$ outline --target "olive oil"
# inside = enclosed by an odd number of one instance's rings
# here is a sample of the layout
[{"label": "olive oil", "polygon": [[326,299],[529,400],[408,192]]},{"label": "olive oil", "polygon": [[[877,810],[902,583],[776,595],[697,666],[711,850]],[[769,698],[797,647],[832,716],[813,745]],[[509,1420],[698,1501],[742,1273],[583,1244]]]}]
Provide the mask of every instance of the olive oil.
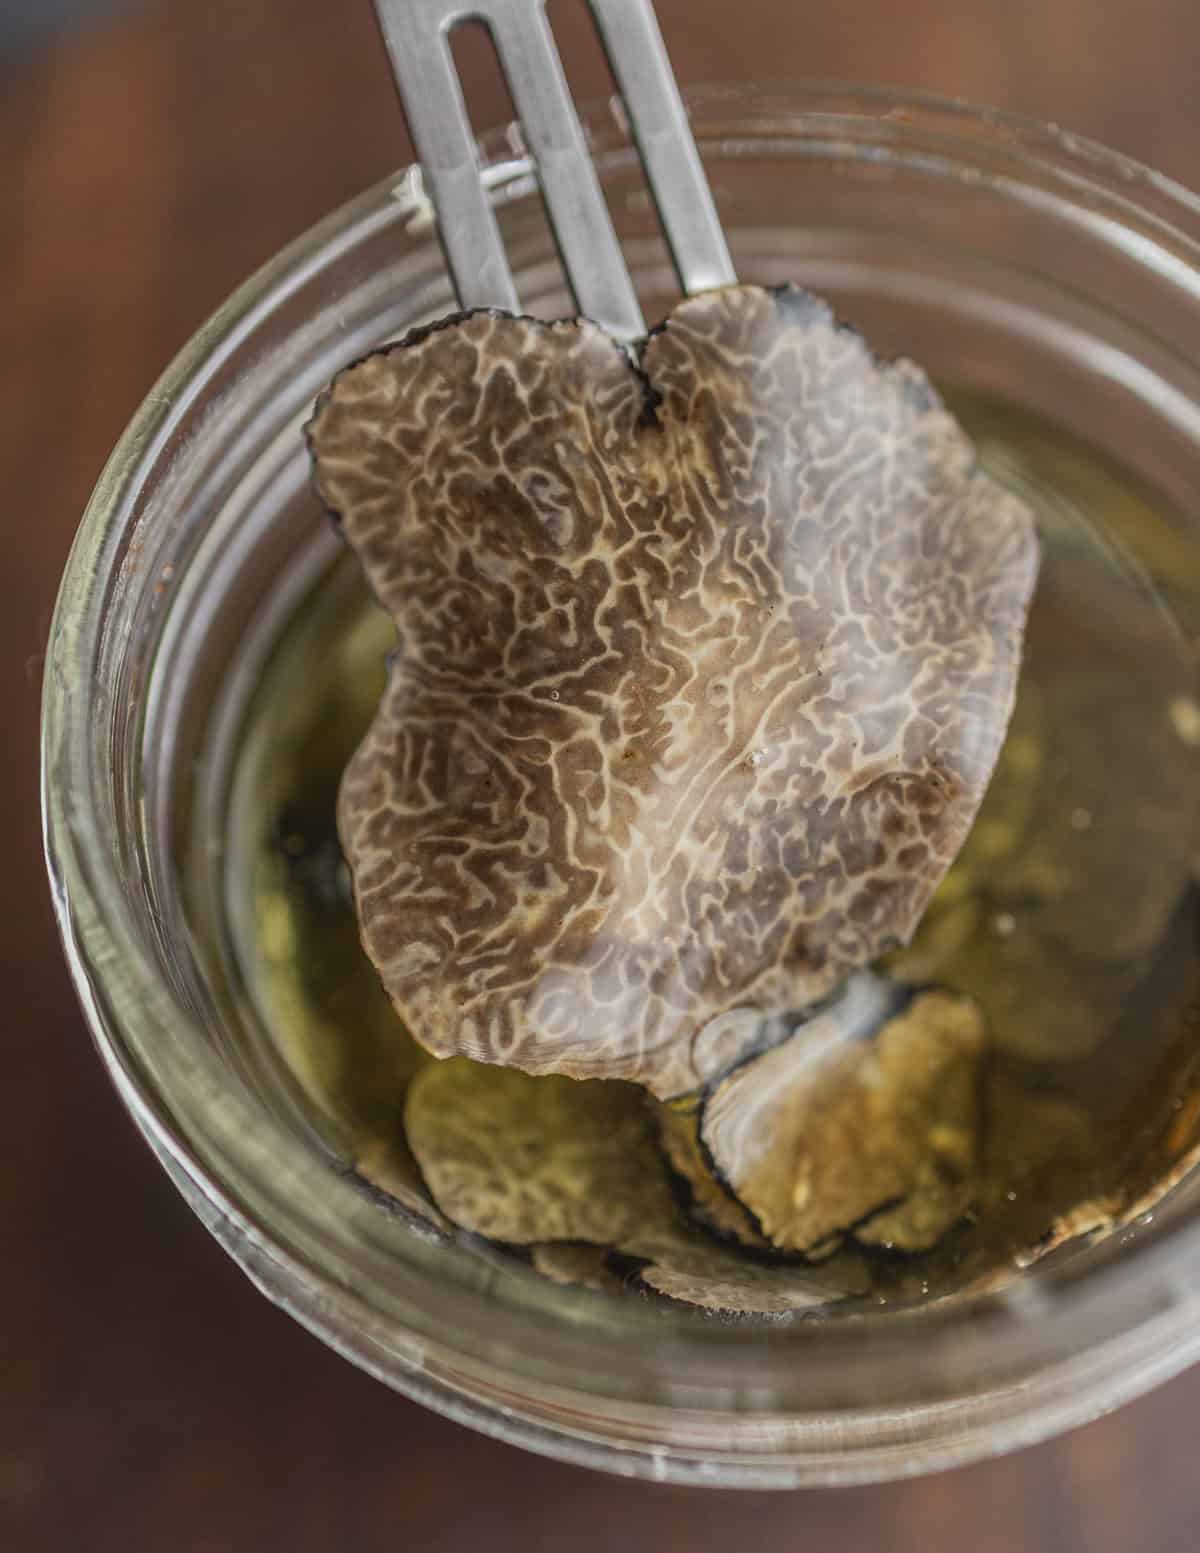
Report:
[{"label": "olive oil", "polygon": [[[980,397],[946,394],[990,472],[1020,493],[1037,512],[1044,553],[1014,717],[1002,757],[969,840],[912,942],[883,967],[897,980],[945,986],[975,997],[987,1022],[989,1045],[981,1081],[979,1175],[969,1213],[929,1251],[907,1254],[886,1243],[838,1251],[822,1275],[830,1284],[843,1257],[848,1295],[876,1301],[934,1297],[1022,1266],[1074,1227],[1114,1222],[1155,1187],[1200,1138],[1200,900],[1194,879],[1200,794],[1200,698],[1194,654],[1200,623],[1200,537],[1110,460],[1049,424]],[[241,979],[257,1013],[262,1040],[251,1058],[264,1085],[287,1093],[331,1152],[418,1215],[438,1220],[402,1132],[405,1089],[429,1058],[400,1024],[359,945],[349,881],[335,829],[335,800],[341,772],[374,714],[394,636],[347,556],[300,607],[279,641],[246,720],[232,793],[226,891]],[[719,1214],[713,1238],[757,1268],[772,1259],[752,1235],[720,1241]],[[588,1254],[585,1283],[619,1291],[624,1285]],[[534,1266],[559,1262],[535,1251]]]}]

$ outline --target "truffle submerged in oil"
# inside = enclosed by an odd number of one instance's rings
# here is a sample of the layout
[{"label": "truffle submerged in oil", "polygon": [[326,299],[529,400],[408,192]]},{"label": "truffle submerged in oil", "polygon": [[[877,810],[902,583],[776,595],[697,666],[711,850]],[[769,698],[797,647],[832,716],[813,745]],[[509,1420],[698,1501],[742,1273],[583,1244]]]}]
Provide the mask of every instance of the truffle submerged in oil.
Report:
[{"label": "truffle submerged in oil", "polygon": [[[904,1233],[842,1244],[805,1267],[787,1266],[795,1286],[780,1287],[771,1253],[731,1199],[727,1213],[692,1212],[707,1180],[689,1189],[651,1126],[641,1143],[669,1189],[679,1243],[661,1250],[624,1226],[620,1255],[532,1249],[533,1266],[616,1293],[653,1290],[713,1309],[803,1310],[809,1287],[884,1302],[936,1296],[1010,1272],[1076,1229],[1111,1223],[1149,1198],[1200,1139],[1200,946],[1194,874],[1200,723],[1193,644],[1200,633],[1200,559],[1181,538],[1182,523],[1092,451],[1046,425],[981,399],[947,395],[989,469],[1035,507],[1044,554],[1012,724],[996,773],[967,843],[909,945],[885,966],[895,980],[947,988],[976,1000],[989,1040],[979,1074],[970,1204],[928,1250],[906,1251]],[[241,968],[268,1040],[254,1058],[263,1083],[289,1089],[332,1152],[407,1211],[447,1227],[404,1135],[406,1092],[431,1059],[405,1033],[362,950],[334,820],[338,783],[380,697],[392,632],[347,562],[327,578],[281,640],[244,729],[228,876]],[[761,1295],[731,1293],[740,1264]],[[556,1245],[577,1238],[556,1227]],[[693,1174],[707,1163],[693,1148]]]}]

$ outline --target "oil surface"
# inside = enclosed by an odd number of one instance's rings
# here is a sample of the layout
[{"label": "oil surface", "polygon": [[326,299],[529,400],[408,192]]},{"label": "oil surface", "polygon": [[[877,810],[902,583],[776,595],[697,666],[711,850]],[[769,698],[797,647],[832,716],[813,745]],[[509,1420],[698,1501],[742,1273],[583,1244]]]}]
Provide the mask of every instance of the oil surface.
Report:
[{"label": "oil surface", "polygon": [[[977,397],[947,394],[991,473],[1023,494],[1037,512],[1044,551],[1014,718],[1001,760],[971,836],[910,946],[891,958],[893,976],[945,985],[976,997],[988,1021],[990,1049],[982,1080],[982,1173],[972,1212],[932,1250],[909,1256],[877,1246],[866,1260],[874,1297],[933,1296],[1024,1260],[1060,1234],[1071,1212],[1104,1197],[1113,1216],[1148,1190],[1200,1133],[1200,920],[1195,882],[1200,716],[1193,638],[1200,629],[1200,539],[1106,459],[1046,423]],[[262,1029],[253,1061],[265,1086],[285,1090],[335,1155],[351,1163],[375,1159],[401,1201],[420,1201],[421,1178],[402,1140],[405,1087],[427,1057],[400,1024],[359,946],[347,872],[336,837],[335,799],[342,768],[373,716],[393,635],[347,558],[300,608],[278,645],[250,709],[236,771],[226,891],[240,971]],[[861,1284],[862,1253],[847,1262]]]}]

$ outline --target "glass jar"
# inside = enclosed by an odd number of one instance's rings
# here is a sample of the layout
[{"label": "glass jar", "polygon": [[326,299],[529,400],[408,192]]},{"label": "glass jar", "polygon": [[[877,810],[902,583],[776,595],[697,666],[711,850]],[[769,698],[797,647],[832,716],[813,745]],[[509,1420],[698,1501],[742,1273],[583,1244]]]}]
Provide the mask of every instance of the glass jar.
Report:
[{"label": "glass jar", "polygon": [[[299,1119],[268,1101],[248,1070],[222,947],[220,871],[224,812],[240,717],[268,654],[301,597],[334,563],[340,547],[310,493],[301,428],[317,392],[351,358],[454,306],[418,171],[408,170],[337,211],[249,280],[197,334],[146,400],[104,471],[69,559],[52,631],[45,684],[44,807],[53,892],[72,973],[103,1060],[152,1149],[213,1234],[268,1296],[362,1368],[451,1417],[537,1451],[626,1474],[727,1487],[832,1484],[912,1474],[1022,1445],[1103,1412],[1179,1370],[1200,1353],[1200,1192],[1187,1180],[1155,1214],[1079,1254],[1029,1270],[1001,1292],[913,1311],[824,1321],[721,1323],[678,1310],[565,1289],[412,1230],[359,1193]],[[991,392],[1121,451],[1124,464],[1200,522],[1200,357],[1186,345],[1200,339],[1200,204],[1152,172],[1045,126],[947,103],[858,89],[808,87],[782,91],[710,91],[691,98],[695,127],[740,275],[766,283],[796,279],[831,297],[883,353],[910,353],[939,378]],[[518,131],[487,140],[485,175],[527,311],[552,318],[571,311]],[[674,300],[673,275],[617,104],[591,115],[588,132],[647,317],[659,318]],[[211,857],[211,877],[184,877],[184,858]]]}]

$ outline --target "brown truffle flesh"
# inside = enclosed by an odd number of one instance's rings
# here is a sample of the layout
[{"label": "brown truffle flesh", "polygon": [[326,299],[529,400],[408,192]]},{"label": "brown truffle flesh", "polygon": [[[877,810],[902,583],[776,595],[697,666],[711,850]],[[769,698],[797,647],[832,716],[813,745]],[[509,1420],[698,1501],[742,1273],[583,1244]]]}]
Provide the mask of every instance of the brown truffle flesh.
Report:
[{"label": "brown truffle flesh", "polygon": [[550,1241],[578,1241],[622,1247],[651,1225],[674,1225],[676,1210],[640,1092],[630,1085],[548,1076],[536,1079],[517,1070],[473,1063],[460,1057],[428,1065],[412,1082],[404,1105],[407,1141],[438,1208],[459,1226],[489,1239],[521,1246]]},{"label": "brown truffle flesh", "polygon": [[842,1258],[834,1268],[757,1264],[720,1247],[682,1243],[664,1246],[639,1275],[645,1285],[664,1297],[708,1311],[730,1315],[780,1316],[819,1312],[866,1292],[869,1281],[866,1268],[860,1261],[851,1265]]},{"label": "brown truffle flesh", "polygon": [[659,1142],[666,1160],[683,1187],[688,1215],[715,1234],[752,1249],[768,1249],[769,1245],[746,1210],[715,1176],[703,1153],[699,1139],[699,1114],[697,1109],[683,1110],[660,1104],[654,1108]]},{"label": "brown truffle flesh", "polygon": [[772,1244],[781,1250],[804,1252],[848,1231],[864,1242],[899,1250],[928,1249],[962,1215],[972,1199],[977,1168],[979,1070],[986,1043],[983,1021],[970,998],[930,989],[877,1021],[877,1033],[863,1036],[870,1014],[863,1000],[856,1012],[844,999],[775,1048],[736,1071],[715,1088],[702,1113],[701,1138],[719,1174],[754,1217]]},{"label": "brown truffle flesh", "polygon": [[412,1154],[402,1133],[397,1130],[359,1137],[352,1175],[410,1217],[431,1228],[444,1232],[449,1226],[447,1220],[433,1204]]},{"label": "brown truffle flesh", "polygon": [[560,1285],[582,1288],[601,1293],[615,1293],[621,1291],[623,1279],[607,1265],[608,1248],[586,1244],[559,1242],[533,1245],[531,1252],[532,1266],[543,1276]]},{"label": "brown truffle flesh", "polygon": [[866,1290],[866,1273],[861,1263],[842,1258],[818,1267],[756,1264],[687,1223],[677,1207],[642,1093],[625,1084],[531,1075],[460,1059],[431,1064],[414,1078],[406,1102],[406,1136],[431,1194],[444,1216],[468,1232],[502,1244],[530,1246],[534,1268],[557,1281],[613,1289],[620,1280],[607,1274],[606,1255],[614,1251],[641,1264],[638,1279],[647,1288],[704,1309],[740,1314],[814,1310]]},{"label": "brown truffle flesh", "polygon": [[641,347],[637,365],[597,327],[473,313],[372,356],[338,376],[309,426],[317,483],[398,630],[399,644],[377,719],[344,776],[338,812],[364,943],[405,1023],[428,1049],[542,1073],[630,1079],[667,1098],[709,1082],[754,1047],[763,1018],[810,1007],[889,946],[906,941],[969,829],[1005,735],[1038,553],[1030,511],[977,468],[966,437],[912,364],[881,365],[807,293],[736,287],[685,300]]}]

